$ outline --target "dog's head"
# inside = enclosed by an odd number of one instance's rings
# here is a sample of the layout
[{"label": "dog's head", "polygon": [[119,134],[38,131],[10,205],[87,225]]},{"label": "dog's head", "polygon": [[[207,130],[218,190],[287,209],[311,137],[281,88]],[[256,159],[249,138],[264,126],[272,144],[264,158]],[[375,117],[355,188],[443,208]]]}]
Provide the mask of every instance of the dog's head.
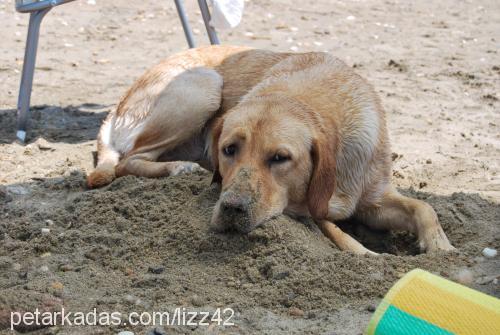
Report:
[{"label": "dog's head", "polygon": [[215,228],[220,230],[234,228],[242,232],[249,232],[267,220],[282,213],[285,209],[300,214],[309,214],[316,219],[324,219],[328,213],[328,202],[334,192],[335,178],[335,150],[336,142],[334,129],[326,130],[320,117],[305,106],[295,101],[282,97],[269,96],[241,103],[215,122],[212,133],[211,153],[214,170],[214,181],[222,184],[221,194],[214,211],[211,224]]}]

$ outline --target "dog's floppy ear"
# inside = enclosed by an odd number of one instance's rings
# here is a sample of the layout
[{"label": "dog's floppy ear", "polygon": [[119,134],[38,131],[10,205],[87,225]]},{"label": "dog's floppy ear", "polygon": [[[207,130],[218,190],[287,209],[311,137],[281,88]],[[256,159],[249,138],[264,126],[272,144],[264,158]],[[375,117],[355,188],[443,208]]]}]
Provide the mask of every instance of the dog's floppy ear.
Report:
[{"label": "dog's floppy ear", "polygon": [[311,216],[316,220],[326,219],[329,211],[329,201],[333,194],[335,186],[336,164],[336,138],[333,136],[323,136],[313,140],[312,144],[311,153],[313,166],[311,178],[308,189],[308,206]]},{"label": "dog's floppy ear", "polygon": [[219,140],[222,130],[223,122],[223,118],[218,118],[213,121],[212,131],[211,146],[210,150],[212,166],[213,170],[212,184],[216,183],[220,184],[222,181],[222,177],[219,172],[218,147]]}]

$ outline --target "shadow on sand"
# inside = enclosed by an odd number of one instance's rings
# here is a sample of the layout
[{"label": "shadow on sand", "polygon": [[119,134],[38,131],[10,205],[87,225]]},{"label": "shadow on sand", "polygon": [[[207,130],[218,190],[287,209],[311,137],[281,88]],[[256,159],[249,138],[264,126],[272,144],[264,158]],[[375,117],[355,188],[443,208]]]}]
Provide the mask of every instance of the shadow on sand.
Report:
[{"label": "shadow on sand", "polygon": [[[75,106],[71,105],[63,107],[57,106],[49,106],[45,105],[32,107],[26,142],[27,144],[33,142],[38,138],[42,137],[50,142],[61,142],[73,144],[93,140],[96,138],[102,121],[113,106],[90,103],[80,104]],[[0,110],[0,144],[8,144],[16,141],[16,109]]]}]

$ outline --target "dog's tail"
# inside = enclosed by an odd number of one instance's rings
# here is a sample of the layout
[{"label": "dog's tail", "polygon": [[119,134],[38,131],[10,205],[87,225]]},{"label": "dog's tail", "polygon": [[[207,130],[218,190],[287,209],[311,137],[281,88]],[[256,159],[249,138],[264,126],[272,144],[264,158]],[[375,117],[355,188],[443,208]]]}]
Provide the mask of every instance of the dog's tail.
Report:
[{"label": "dog's tail", "polygon": [[87,186],[90,188],[95,188],[104,186],[112,182],[116,178],[115,171],[115,167],[118,163],[120,158],[120,153],[112,146],[111,142],[112,122],[111,123],[112,118],[107,118],[104,122],[100,130],[97,141],[98,153],[98,162],[94,171],[87,176]]}]

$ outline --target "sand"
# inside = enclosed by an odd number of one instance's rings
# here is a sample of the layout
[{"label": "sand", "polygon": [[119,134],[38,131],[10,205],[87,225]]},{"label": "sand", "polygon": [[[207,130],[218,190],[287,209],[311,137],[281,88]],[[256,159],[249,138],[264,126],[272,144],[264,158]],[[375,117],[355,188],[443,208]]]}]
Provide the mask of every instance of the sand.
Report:
[{"label": "sand", "polygon": [[[101,121],[127,88],[144,69],[185,46],[173,4],[148,1],[137,4],[121,0],[93,5],[81,0],[50,12],[44,24],[33,96],[34,111],[27,146],[14,142],[15,105],[26,22],[26,16],[13,13],[12,3],[0,0],[0,16],[3,20],[0,72],[0,187],[0,333],[5,333],[10,310],[30,311],[37,307],[49,310],[89,311],[94,307],[102,311],[134,312],[171,310],[181,306],[210,311],[222,306],[234,308],[236,326],[223,328],[189,327],[166,328],[169,333],[361,334],[382,296],[406,271],[419,267],[453,280],[465,280],[465,284],[498,297],[499,257],[489,259],[480,255],[484,247],[500,249],[499,125],[498,100],[500,62],[494,37],[498,27],[499,4],[493,1],[423,3],[310,1],[291,7],[289,1],[248,1],[243,24],[234,31],[220,34],[224,42],[281,50],[327,50],[345,60],[377,87],[386,108],[394,154],[394,182],[403,193],[428,201],[436,210],[444,229],[458,253],[426,255],[419,254],[415,237],[406,233],[373,232],[354,222],[341,223],[343,228],[372,249],[384,254],[380,257],[361,257],[342,252],[321,235],[312,222],[279,217],[248,235],[212,233],[207,226],[218,192],[207,173],[157,179],[123,177],[101,190],[85,190],[84,174],[92,169],[95,138]],[[65,327],[34,330],[39,334],[114,334],[125,329],[154,334],[153,327]],[[193,3],[188,2],[194,26],[202,30]],[[199,32],[197,41],[207,41]]]},{"label": "sand", "polygon": [[[25,310],[41,304],[39,300],[32,301],[31,294],[45,294],[62,300],[60,304],[69,310],[93,310],[129,312],[173,310],[176,305],[210,310],[221,306],[234,308],[237,327],[228,327],[227,333],[251,333],[252,329],[281,333],[310,331],[316,333],[340,331],[337,314],[349,309],[344,319],[352,326],[348,333],[359,333],[370,316],[373,307],[396,280],[409,270],[419,267],[449,278],[462,269],[470,269],[474,277],[471,286],[498,296],[498,287],[490,282],[481,285],[475,282],[496,273],[486,265],[498,264],[480,257],[483,245],[499,248],[497,221],[500,217],[500,206],[489,202],[476,195],[455,194],[445,197],[410,191],[413,196],[427,200],[436,208],[444,228],[452,242],[460,251],[455,254],[416,255],[418,249],[414,237],[402,233],[372,232],[353,222],[345,222],[344,226],[367,246],[385,254],[381,257],[357,256],[340,251],[319,233],[311,221],[298,222],[284,216],[276,219],[247,235],[232,233],[221,234],[210,231],[208,226],[211,210],[218,196],[218,188],[210,185],[210,175],[205,173],[153,180],[133,177],[120,178],[104,189],[85,191],[83,174],[75,172],[66,177],[46,179],[30,186],[19,185],[17,190],[30,192],[7,203],[0,228],[3,236],[0,263],[2,267],[0,306]],[[78,331],[93,333],[96,327],[89,327]],[[42,233],[42,228],[50,229],[49,233]],[[206,329],[201,327],[196,331],[203,333]],[[187,331],[180,326],[178,333]]]}]

